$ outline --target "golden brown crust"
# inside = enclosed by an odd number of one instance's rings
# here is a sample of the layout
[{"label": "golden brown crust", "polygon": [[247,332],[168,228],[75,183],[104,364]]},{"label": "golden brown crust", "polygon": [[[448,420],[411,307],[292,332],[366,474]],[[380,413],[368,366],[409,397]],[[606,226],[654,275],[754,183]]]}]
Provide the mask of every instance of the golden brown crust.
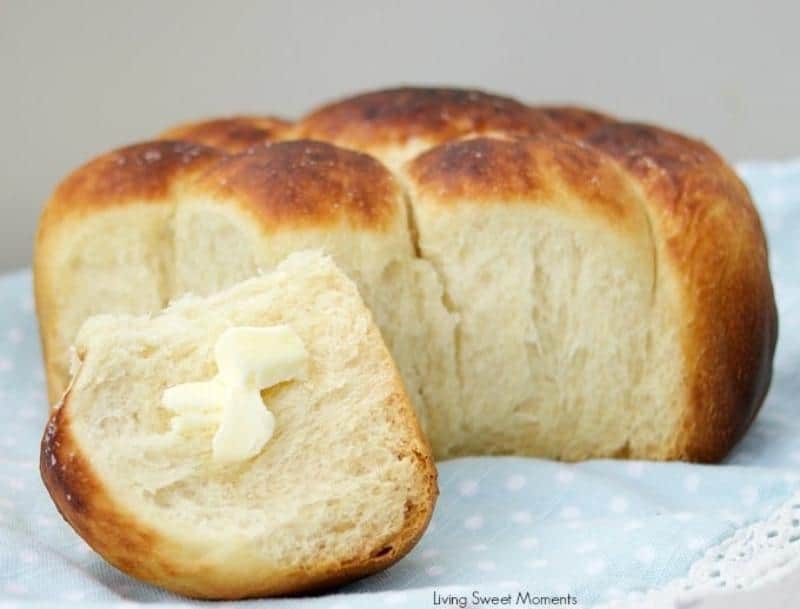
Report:
[{"label": "golden brown crust", "polygon": [[[133,201],[148,203],[162,201],[169,195],[172,184],[176,178],[200,171],[221,157],[222,153],[211,148],[187,142],[175,141],[154,141],[131,145],[100,156],[87,163],[67,177],[58,187],[46,206],[45,211],[48,220],[70,213],[88,213],[95,210]],[[44,217],[40,224],[45,225]]]},{"label": "golden brown crust", "polygon": [[396,218],[398,211],[399,190],[391,174],[376,160],[364,154],[339,148],[330,144],[314,141],[298,140],[290,142],[281,142],[254,149],[243,155],[231,156],[219,162],[192,184],[192,188],[205,195],[234,201],[255,213],[266,227],[285,226],[323,226],[346,220],[357,227],[379,230],[385,228]]},{"label": "golden brown crust", "polygon": [[540,136],[506,140],[481,138],[454,141],[434,148],[419,156],[407,166],[408,175],[417,188],[433,195],[425,199],[441,205],[454,204],[465,201],[507,204],[513,202],[550,205],[564,199],[558,195],[565,191],[574,193],[597,210],[618,221],[638,207],[616,163],[577,141],[556,136]]},{"label": "golden brown crust", "polygon": [[405,87],[366,93],[326,105],[309,114],[296,126],[301,137],[325,140],[362,150],[405,144],[413,139],[421,139],[433,145],[455,138],[491,133],[510,135],[528,135],[557,130],[546,114],[512,99],[475,90]]},{"label": "golden brown crust", "polygon": [[[398,414],[398,423],[404,425],[412,439],[397,458],[415,461],[422,490],[420,503],[407,502],[404,525],[393,539],[375,541],[378,546],[362,548],[358,554],[334,564],[321,562],[317,568],[302,568],[277,574],[263,574],[244,564],[245,572],[234,570],[229,564],[221,565],[203,561],[207,553],[202,547],[188,547],[164,536],[114,500],[91,466],[90,460],[76,439],[70,425],[69,412],[70,390],[66,392],[60,404],[52,411],[41,443],[40,468],[42,479],[60,514],[90,546],[116,567],[134,577],[186,596],[207,599],[234,599],[289,595],[319,591],[349,582],[385,569],[405,556],[417,543],[429,523],[438,493],[435,466],[400,380],[395,372],[395,391],[386,407]],[[387,351],[386,360],[389,365],[394,365]]]},{"label": "golden brown crust", "polygon": [[573,137],[582,138],[606,124],[614,122],[614,119],[607,115],[594,111],[573,106],[534,106],[553,122],[561,133]]},{"label": "golden brown crust", "polygon": [[636,177],[643,187],[657,245],[663,253],[660,265],[672,267],[681,284],[679,298],[689,323],[682,329],[684,352],[690,371],[689,404],[685,411],[682,435],[673,457],[706,462],[719,461],[744,434],[764,400],[770,381],[777,336],[777,315],[768,265],[766,244],[761,223],[744,184],[716,153],[700,142],[655,127],[637,124],[613,123],[602,127],[589,137],[587,142],[614,157]]},{"label": "golden brown crust", "polygon": [[[129,572],[135,569],[146,569],[156,573],[170,568],[156,551],[156,536],[154,531],[143,529],[132,515],[122,511],[107,495],[70,431],[67,410],[69,395],[68,390],[61,402],[52,412],[42,439],[40,458],[40,472],[44,483],[59,512],[81,537],[110,562],[121,569]],[[148,557],[148,563],[141,567],[136,566],[135,556]]]},{"label": "golden brown crust", "polygon": [[290,122],[279,118],[264,116],[240,115],[186,123],[169,128],[159,135],[159,139],[176,140],[181,140],[216,148],[229,153],[236,153],[243,152],[254,146],[278,140],[287,134],[291,126]]}]

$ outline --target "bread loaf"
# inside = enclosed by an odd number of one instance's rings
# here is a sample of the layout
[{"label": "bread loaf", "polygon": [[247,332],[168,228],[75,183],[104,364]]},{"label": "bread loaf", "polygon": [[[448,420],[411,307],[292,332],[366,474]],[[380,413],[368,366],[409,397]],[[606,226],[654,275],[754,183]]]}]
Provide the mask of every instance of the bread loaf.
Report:
[{"label": "bread loaf", "polygon": [[[42,443],[41,470],[47,488],[63,516],[89,544],[115,566],[136,577],[184,595],[213,599],[300,593],[345,582],[387,567],[408,552],[426,528],[436,496],[435,468],[396,369],[354,284],[318,252],[295,253],[270,274],[250,279],[205,299],[186,296],[153,318],[107,315],[90,318],[76,336],[76,374],[60,405],[53,411]],[[265,388],[261,395],[275,422],[273,435],[253,458],[218,462],[212,452],[211,428],[201,426],[175,435],[174,414],[162,405],[165,389],[211,378],[217,371],[213,357],[215,343],[227,328],[259,328],[285,325],[298,335],[307,354],[305,378]]]},{"label": "bread loaf", "polygon": [[[477,91],[407,88],[365,94],[324,106],[296,123],[271,131],[246,151],[206,137],[202,122],[180,136],[223,147],[217,149],[164,140],[116,151],[82,167],[58,188],[44,211],[37,240],[35,266],[37,298],[51,397],[57,400],[66,382],[67,347],[89,313],[156,310],[184,292],[208,294],[274,265],[289,252],[309,247],[325,248],[358,285],[394,356],[437,458],[471,454],[524,454],[572,460],[607,457],[719,461],[744,433],[765,397],[778,329],[763,228],[745,186],[718,155],[701,142],[646,125],[627,123],[578,108],[532,106]],[[240,118],[209,122],[218,133],[238,129]]]}]

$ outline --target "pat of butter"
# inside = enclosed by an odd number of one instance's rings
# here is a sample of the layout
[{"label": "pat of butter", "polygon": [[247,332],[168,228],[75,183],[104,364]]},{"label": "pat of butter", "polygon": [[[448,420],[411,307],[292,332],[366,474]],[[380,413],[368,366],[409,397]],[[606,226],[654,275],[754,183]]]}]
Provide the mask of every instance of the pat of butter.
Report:
[{"label": "pat of butter", "polygon": [[214,349],[215,357],[219,371],[218,376],[225,384],[231,386],[263,389],[296,378],[305,371],[307,355],[302,341],[292,329],[285,325],[269,327],[234,327],[227,330],[219,337]]},{"label": "pat of butter", "polygon": [[274,433],[275,418],[262,401],[260,391],[280,383],[305,377],[308,357],[302,341],[289,326],[281,325],[269,327],[236,327],[225,330],[213,348],[219,373],[209,381],[180,384],[166,389],[161,400],[164,406],[175,413],[171,423],[173,432],[186,435],[217,425],[217,429],[212,442],[212,453],[215,460],[226,462],[242,461],[257,455]]}]

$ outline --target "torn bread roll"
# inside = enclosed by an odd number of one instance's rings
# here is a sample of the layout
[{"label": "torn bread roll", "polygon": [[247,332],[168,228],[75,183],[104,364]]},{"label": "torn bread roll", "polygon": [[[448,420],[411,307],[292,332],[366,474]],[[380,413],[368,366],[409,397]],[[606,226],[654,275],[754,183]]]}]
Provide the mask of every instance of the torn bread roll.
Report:
[{"label": "torn bread roll", "polygon": [[[96,316],[85,322],[76,340],[77,371],[67,392],[52,413],[41,446],[41,473],[52,498],[67,521],[105,559],[130,575],[186,596],[214,599],[296,594],[344,583],[387,567],[407,553],[421,536],[431,516],[437,492],[435,467],[395,366],[354,284],[327,258],[314,251],[293,254],[272,273],[249,279],[207,298],[184,297],[157,316]],[[206,386],[201,392],[185,390],[221,376],[221,385],[246,392],[275,423],[252,452],[237,450],[248,434],[218,440],[226,424],[224,408],[235,408],[233,423],[257,424],[243,399],[215,399]],[[267,352],[252,342],[265,332],[270,333]]]}]

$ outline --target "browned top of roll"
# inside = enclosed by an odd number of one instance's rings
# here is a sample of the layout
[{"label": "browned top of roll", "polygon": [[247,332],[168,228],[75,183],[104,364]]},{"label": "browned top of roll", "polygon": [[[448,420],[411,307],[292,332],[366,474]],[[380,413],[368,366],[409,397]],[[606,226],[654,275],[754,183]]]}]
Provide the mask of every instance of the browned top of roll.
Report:
[{"label": "browned top of roll", "polygon": [[141,143],[118,149],[95,158],[72,173],[59,185],[47,205],[45,210],[50,221],[66,213],[82,213],[134,201],[147,203],[162,200],[168,197],[173,181],[179,177],[200,172],[222,157],[222,153],[214,149],[187,142],[165,140]]},{"label": "browned top of roll", "polygon": [[436,143],[463,136],[489,133],[518,134],[528,135],[557,129],[546,114],[512,99],[474,90],[406,87],[367,93],[323,106],[304,118],[298,125],[298,132],[305,137],[327,140],[360,149],[405,143],[413,138],[421,138]]},{"label": "browned top of roll", "polygon": [[619,221],[629,210],[638,208],[638,203],[632,200],[630,186],[613,160],[577,141],[552,135],[525,138],[505,139],[479,138],[455,141],[433,148],[414,159],[407,167],[408,175],[418,188],[429,193],[425,200],[444,205],[466,201],[505,205],[514,202],[563,206],[563,193],[567,191]]},{"label": "browned top of roll", "polygon": [[230,156],[217,163],[191,184],[190,188],[218,198],[232,199],[254,212],[268,225],[280,225],[284,224],[318,226],[340,221],[344,218],[362,228],[382,229],[397,215],[400,194],[393,176],[380,162],[364,154],[316,141],[296,140],[259,147],[246,154]]},{"label": "browned top of roll", "polygon": [[231,153],[242,152],[251,147],[280,139],[292,127],[290,122],[282,119],[266,116],[250,116],[240,115],[186,123],[168,129],[160,135],[160,139],[183,140],[217,148]]}]

